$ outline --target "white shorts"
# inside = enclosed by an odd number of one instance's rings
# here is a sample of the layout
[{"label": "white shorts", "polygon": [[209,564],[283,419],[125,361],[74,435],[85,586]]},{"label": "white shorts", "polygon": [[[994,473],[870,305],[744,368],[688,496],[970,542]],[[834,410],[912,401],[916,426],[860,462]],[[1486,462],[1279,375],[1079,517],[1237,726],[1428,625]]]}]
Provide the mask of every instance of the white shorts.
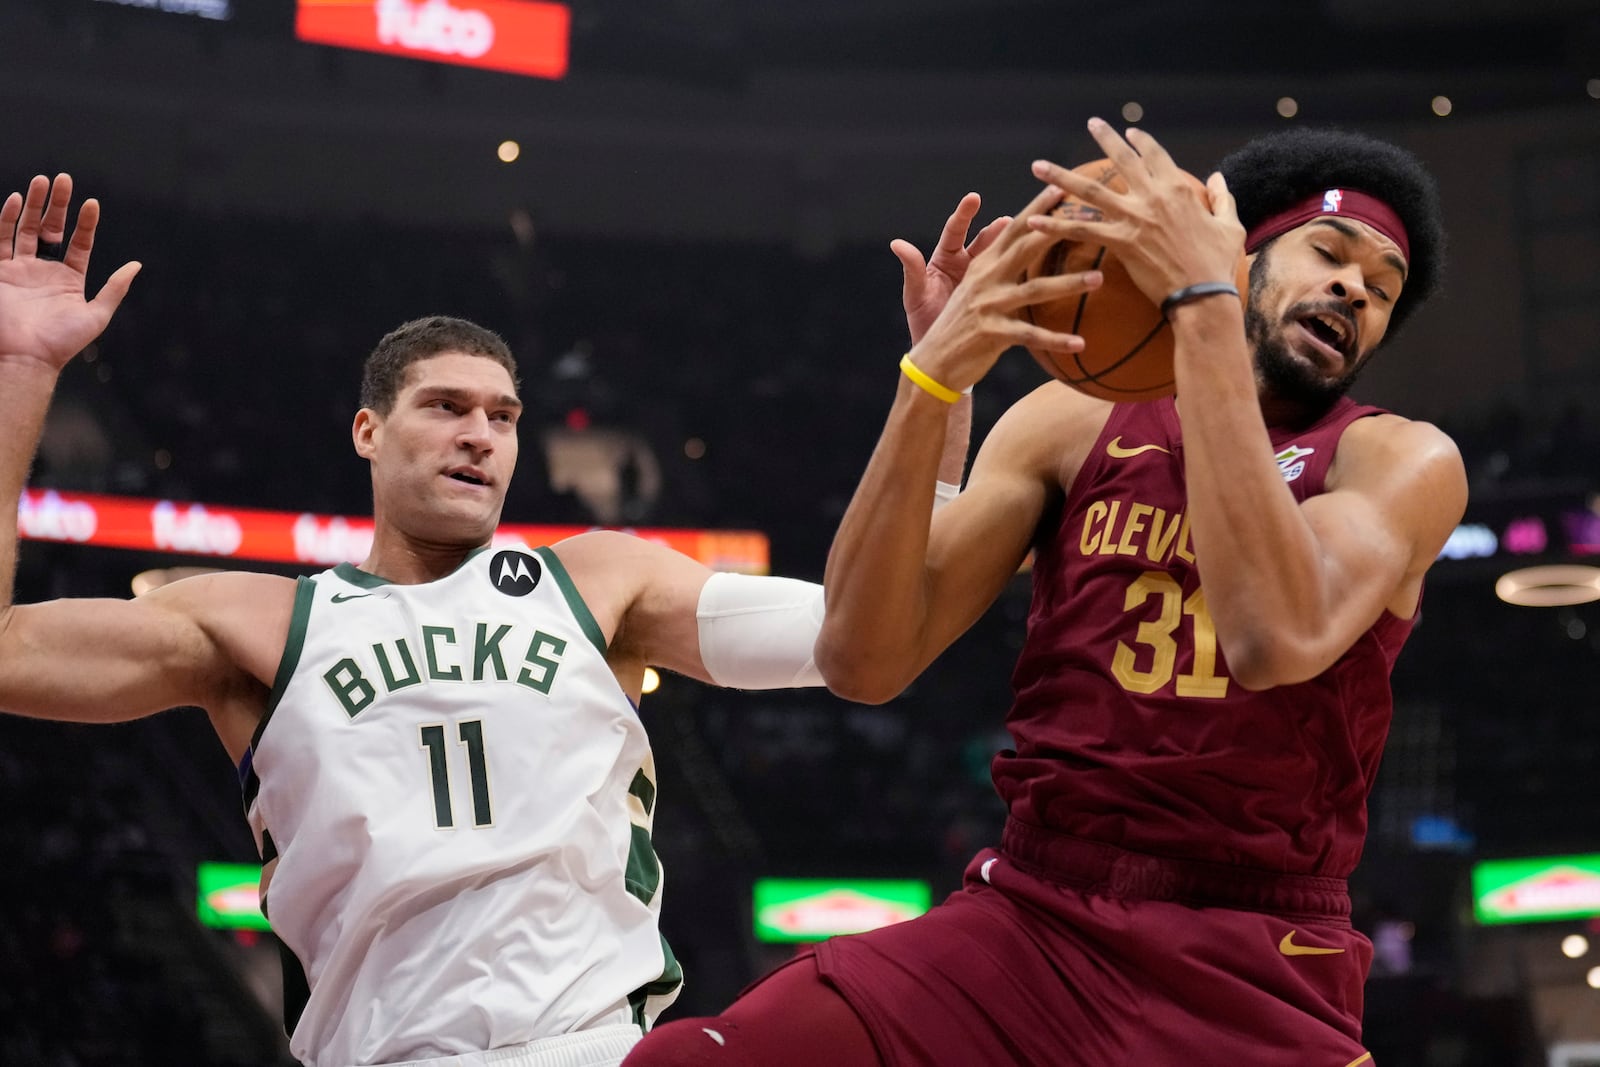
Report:
[{"label": "white shorts", "polygon": [[384,1065],[381,1067],[616,1067],[642,1036],[640,1028],[630,1023],[597,1028],[488,1051],[465,1053],[429,1059]]}]

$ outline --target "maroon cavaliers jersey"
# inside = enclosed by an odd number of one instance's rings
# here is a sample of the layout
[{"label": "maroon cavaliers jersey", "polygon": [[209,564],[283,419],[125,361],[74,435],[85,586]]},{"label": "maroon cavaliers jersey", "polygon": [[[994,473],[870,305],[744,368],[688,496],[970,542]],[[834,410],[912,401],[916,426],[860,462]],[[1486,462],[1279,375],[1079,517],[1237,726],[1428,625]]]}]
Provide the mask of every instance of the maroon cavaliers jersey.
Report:
[{"label": "maroon cavaliers jersey", "polygon": [[[1172,399],[1116,406],[1065,499],[1058,526],[1047,516],[1035,564],[1027,639],[1013,676],[1014,702],[1007,721],[1016,746],[993,761],[995,783],[1014,820],[1144,853],[1218,862],[1289,874],[1346,877],[1358,861],[1366,828],[1366,805],[1391,717],[1390,670],[1413,622],[1385,612],[1336,663],[1312,681],[1250,693],[1231,679],[1209,615],[1187,520],[1181,430]],[[1271,430],[1279,466],[1297,501],[1321,493],[1340,437],[1352,420],[1381,412],[1343,398],[1324,417],[1304,430]]]}]

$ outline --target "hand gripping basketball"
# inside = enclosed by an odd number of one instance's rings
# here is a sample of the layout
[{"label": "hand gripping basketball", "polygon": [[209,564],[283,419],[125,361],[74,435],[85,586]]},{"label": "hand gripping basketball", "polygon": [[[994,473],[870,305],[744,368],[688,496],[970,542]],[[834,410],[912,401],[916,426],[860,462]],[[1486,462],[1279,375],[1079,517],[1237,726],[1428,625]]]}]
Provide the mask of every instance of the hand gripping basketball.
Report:
[{"label": "hand gripping basketball", "polygon": [[[1108,130],[1124,159],[1101,159],[1073,168],[1068,179],[1050,167],[1069,195],[1036,228],[1050,233],[1070,229],[1076,235],[1059,241],[1025,274],[1026,278],[1099,268],[1105,280],[1099,289],[1026,309],[1032,322],[1047,329],[1077,334],[1085,340],[1082,352],[1029,351],[1048,373],[1086,393],[1112,401],[1143,401],[1170,395],[1175,388],[1173,333],[1160,307],[1160,298],[1202,279],[1184,276],[1196,267],[1181,263],[1170,268],[1176,282],[1146,279],[1142,289],[1113,245],[1139,239],[1141,232],[1115,213],[1122,206],[1116,196],[1129,193],[1128,166],[1144,168],[1144,159]],[[1234,283],[1242,297],[1248,290],[1248,265],[1241,243],[1232,270],[1202,280]],[[1169,174],[1193,192],[1196,202],[1210,213],[1206,186],[1165,159]],[[1162,295],[1154,298],[1147,290],[1153,285]],[[1149,241],[1149,225],[1141,233]],[[1217,270],[1200,266],[1202,274]]]}]

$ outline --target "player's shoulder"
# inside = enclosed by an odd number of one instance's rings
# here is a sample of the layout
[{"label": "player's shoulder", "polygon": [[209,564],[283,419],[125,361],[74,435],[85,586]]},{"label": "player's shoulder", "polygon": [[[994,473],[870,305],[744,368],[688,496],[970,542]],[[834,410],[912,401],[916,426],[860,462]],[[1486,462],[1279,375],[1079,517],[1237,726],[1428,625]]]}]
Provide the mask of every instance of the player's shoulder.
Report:
[{"label": "player's shoulder", "polygon": [[180,616],[197,639],[194,667],[211,676],[214,689],[231,698],[213,701],[209,707],[220,733],[227,729],[218,717],[222,707],[245,708],[248,716],[259,712],[259,694],[272,684],[288,641],[295,615],[298,579],[267,573],[226,571],[190,576],[142,595],[137,599]]},{"label": "player's shoulder", "polygon": [[1450,473],[1458,470],[1464,478],[1464,464],[1458,446],[1446,432],[1434,424],[1388,412],[1384,412],[1353,421],[1339,438],[1336,463],[1347,469],[1376,466],[1399,471]]},{"label": "player's shoulder", "polygon": [[574,574],[592,569],[607,569],[634,561],[648,558],[662,551],[663,547],[647,539],[622,530],[594,529],[565,538],[547,547],[569,572]]},{"label": "player's shoulder", "polygon": [[1091,450],[1113,408],[1110,402],[1086,395],[1060,382],[1051,381],[1041,385],[1015,402],[1001,417],[985,440],[983,449],[1010,465],[1033,471],[1052,480],[1057,480],[1062,472],[1076,471]]},{"label": "player's shoulder", "polygon": [[664,543],[624,531],[614,530],[592,530],[558,541],[548,549],[558,560],[587,599],[593,594],[625,607],[641,594],[668,581],[693,580],[708,572],[699,562]]},{"label": "player's shoulder", "polygon": [[1469,492],[1465,466],[1455,442],[1441,429],[1430,423],[1387,413],[1356,420],[1342,436],[1326,481],[1330,490],[1353,490],[1383,501],[1387,513],[1406,517],[1415,532],[1421,560],[1430,561],[1464,512]]},{"label": "player's shoulder", "polygon": [[278,606],[291,609],[298,585],[296,578],[274,574],[238,571],[219,571],[188,576],[143,595],[145,600],[198,618],[240,610],[269,610]]}]

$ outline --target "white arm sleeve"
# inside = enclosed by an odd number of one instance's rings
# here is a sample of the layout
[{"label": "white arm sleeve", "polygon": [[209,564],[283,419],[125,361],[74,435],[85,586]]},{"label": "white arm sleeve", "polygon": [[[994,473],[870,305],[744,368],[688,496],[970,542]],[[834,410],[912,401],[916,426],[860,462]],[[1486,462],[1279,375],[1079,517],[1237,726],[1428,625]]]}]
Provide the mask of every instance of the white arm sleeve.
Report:
[{"label": "white arm sleeve", "polygon": [[698,598],[697,618],[701,660],[712,680],[719,686],[751,690],[818,686],[824,684],[814,662],[813,649],[824,614],[823,586],[787,578],[715,573],[705,583]]},{"label": "white arm sleeve", "polygon": [[931,509],[936,513],[939,509],[955,499],[959,494],[961,486],[943,481],[936,481],[934,501]]}]

